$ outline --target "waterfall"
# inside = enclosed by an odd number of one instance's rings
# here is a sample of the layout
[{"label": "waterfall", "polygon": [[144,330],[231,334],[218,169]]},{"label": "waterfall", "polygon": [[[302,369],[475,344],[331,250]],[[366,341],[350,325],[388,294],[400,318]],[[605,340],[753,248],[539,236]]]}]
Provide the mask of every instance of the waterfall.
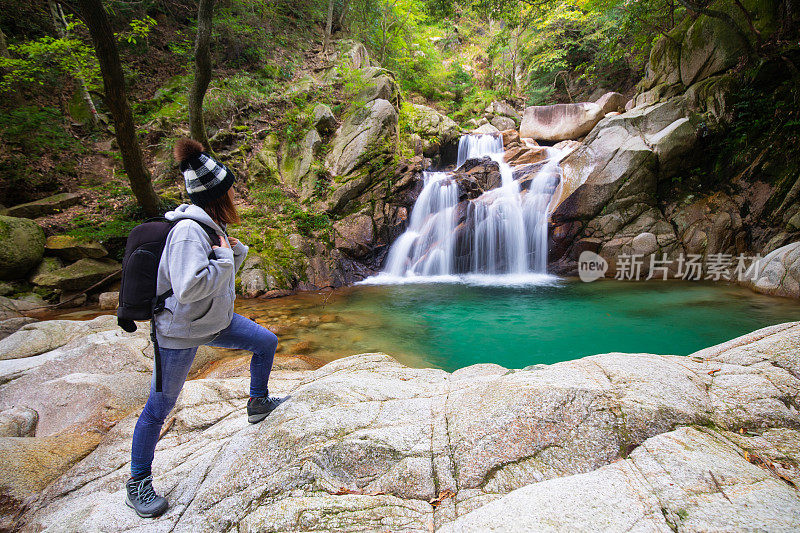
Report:
[{"label": "waterfall", "polygon": [[451,274],[453,269],[453,253],[454,215],[458,197],[457,185],[443,172],[424,172],[424,187],[412,211],[409,227],[404,234],[400,236],[390,249],[385,270],[390,273],[427,276]]},{"label": "waterfall", "polygon": [[524,186],[514,179],[514,168],[505,162],[502,137],[491,135],[465,135],[460,139],[456,169],[461,168],[467,160],[488,157],[498,163],[501,179],[500,185],[471,200],[464,200],[459,205],[459,186],[453,172],[423,172],[424,186],[412,210],[408,229],[392,244],[383,273],[365,281],[369,283],[413,281],[463,275],[500,276],[546,274],[547,261],[549,216],[560,185],[559,150],[547,148],[547,158],[533,176],[520,181],[531,182]]}]

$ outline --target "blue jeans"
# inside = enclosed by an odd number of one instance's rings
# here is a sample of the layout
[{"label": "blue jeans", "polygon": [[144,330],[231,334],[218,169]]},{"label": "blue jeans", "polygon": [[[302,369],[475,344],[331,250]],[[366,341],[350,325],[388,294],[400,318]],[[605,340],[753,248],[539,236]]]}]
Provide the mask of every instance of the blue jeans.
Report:
[{"label": "blue jeans", "polygon": [[[161,347],[160,352],[162,375],[162,392],[156,392],[154,371],[148,400],[136,424],[133,435],[131,469],[131,476],[138,479],[150,475],[154,452],[165,419],[174,406],[186,379],[198,348],[176,349],[169,349]],[[268,392],[268,379],[272,367],[277,344],[276,335],[254,322],[234,312],[231,324],[207,345],[218,347],[253,351],[250,366],[251,379],[250,386],[250,397],[266,396]]]}]

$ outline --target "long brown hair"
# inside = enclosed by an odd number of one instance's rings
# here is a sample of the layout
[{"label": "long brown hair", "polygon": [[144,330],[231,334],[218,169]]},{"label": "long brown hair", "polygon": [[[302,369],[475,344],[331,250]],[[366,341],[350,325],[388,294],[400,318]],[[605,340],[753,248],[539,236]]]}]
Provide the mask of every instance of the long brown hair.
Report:
[{"label": "long brown hair", "polygon": [[219,225],[240,224],[241,220],[233,200],[234,189],[232,187],[228,189],[227,193],[206,203],[203,208],[210,217]]}]

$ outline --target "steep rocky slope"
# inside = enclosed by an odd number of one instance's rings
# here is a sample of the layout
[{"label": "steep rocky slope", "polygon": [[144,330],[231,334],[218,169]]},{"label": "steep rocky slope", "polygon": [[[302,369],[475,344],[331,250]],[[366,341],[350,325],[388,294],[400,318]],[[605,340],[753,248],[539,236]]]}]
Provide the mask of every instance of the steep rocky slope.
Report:
[{"label": "steep rocky slope", "polygon": [[[557,273],[574,273],[579,254],[588,249],[608,259],[612,273],[621,254],[641,254],[646,274],[650,256],[676,258],[680,254],[695,254],[705,261],[717,253],[735,258],[740,254],[763,256],[800,239],[800,229],[795,220],[800,210],[797,200],[800,181],[793,155],[797,146],[776,147],[768,135],[750,141],[743,154],[730,154],[721,168],[714,168],[709,178],[707,167],[723,155],[713,143],[719,137],[732,145],[743,132],[750,132],[755,125],[743,123],[752,87],[781,99],[784,89],[793,83],[792,60],[785,56],[772,59],[750,59],[757,67],[742,71],[746,48],[728,25],[713,17],[687,17],[674,31],[655,42],[646,75],[626,113],[601,120],[578,149],[562,161],[566,179],[582,185],[553,212],[553,247],[550,255]],[[770,3],[754,7],[753,16],[761,39],[768,38],[779,26]],[[792,119],[777,113],[766,126]],[[734,174],[723,174],[728,169],[736,169],[735,157],[745,158]],[[790,282],[784,294],[797,295]]]}]

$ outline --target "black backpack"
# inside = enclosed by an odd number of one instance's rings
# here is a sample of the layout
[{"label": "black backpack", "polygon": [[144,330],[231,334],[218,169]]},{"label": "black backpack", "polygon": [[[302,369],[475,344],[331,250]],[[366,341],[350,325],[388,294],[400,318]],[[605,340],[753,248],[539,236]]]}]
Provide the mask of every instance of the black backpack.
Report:
[{"label": "black backpack", "polygon": [[[156,294],[156,286],[159,263],[168,235],[175,223],[161,217],[149,219],[132,229],[128,236],[122,266],[122,275],[120,289],[119,305],[117,311],[118,325],[127,332],[135,332],[137,327],[134,321],[151,320],[151,337],[154,349],[156,373],[157,391],[161,391],[160,357],[155,334],[154,316],[163,311],[166,299],[173,294],[172,288],[162,294]],[[220,239],[213,228],[194,220],[207,233],[213,245]],[[208,258],[214,258],[213,249]]]}]

